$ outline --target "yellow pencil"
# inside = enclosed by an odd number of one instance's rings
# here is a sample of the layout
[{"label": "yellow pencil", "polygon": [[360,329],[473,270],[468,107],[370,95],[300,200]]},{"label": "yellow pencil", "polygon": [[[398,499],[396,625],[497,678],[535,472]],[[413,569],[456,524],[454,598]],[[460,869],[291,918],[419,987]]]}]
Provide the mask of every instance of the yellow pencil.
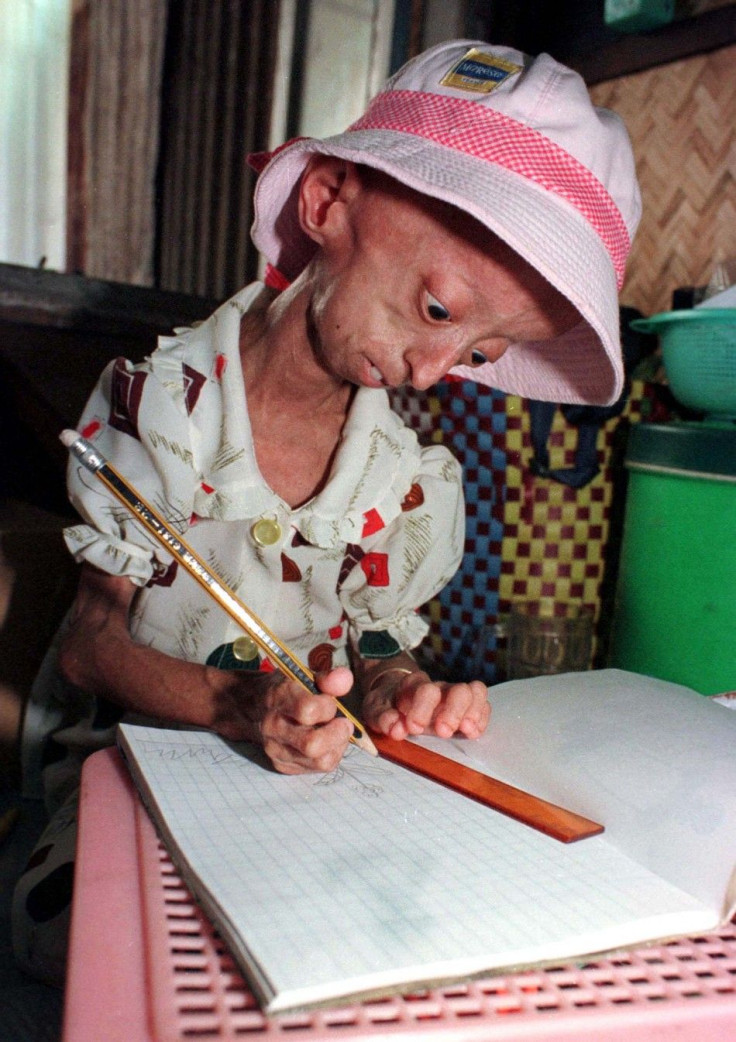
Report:
[{"label": "yellow pencil", "polygon": [[[195,579],[248,634],[282,672],[314,694],[321,694],[315,683],[314,674],[289,651],[254,613],[250,611],[230,588],[211,572],[198,556],[95,448],[75,431],[65,429],[60,436],[62,442],[85,467],[97,476],[116,497],[132,511],[133,515],[187,570]],[[350,720],[357,732],[353,734],[351,741],[372,756],[379,756],[376,747],[361,723],[335,698],[335,702],[340,713]]]}]

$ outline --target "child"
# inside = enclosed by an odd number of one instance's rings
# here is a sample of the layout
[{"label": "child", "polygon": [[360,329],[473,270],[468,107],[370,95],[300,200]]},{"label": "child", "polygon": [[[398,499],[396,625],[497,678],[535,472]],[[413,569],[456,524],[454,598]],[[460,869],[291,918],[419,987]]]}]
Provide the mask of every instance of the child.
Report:
[{"label": "child", "polygon": [[[350,129],[326,141],[299,139],[259,162],[253,239],[270,264],[265,283],[245,288],[196,329],[176,331],[140,366],[120,360],[107,367],[78,428],[184,536],[204,559],[317,675],[321,691],[339,697],[356,685],[366,726],[397,739],[420,733],[477,737],[487,725],[490,711],[484,684],[433,682],[410,656],[427,630],[416,611],[448,581],[460,562],[464,539],[459,467],[443,447],[422,448],[389,407],[386,389],[407,382],[423,390],[451,371],[537,400],[602,403],[616,400],[623,384],[617,294],[640,209],[629,140],[615,116],[593,108],[581,78],[544,55],[533,59],[506,48],[461,41],[441,44],[403,67]],[[57,817],[15,895],[15,942],[22,964],[51,979],[63,974],[63,935],[79,766],[90,749],[113,740],[112,724],[124,713],[213,729],[231,739],[257,741],[282,773],[334,770],[353,731],[330,698],[315,697],[280,675],[218,607],[156,546],[95,480],[73,463],[69,473],[70,496],[85,522],[66,531],[68,546],[83,566],[78,596],[45,674],[57,687],[37,683],[25,733],[26,747],[36,746]],[[46,897],[44,922],[32,921],[41,893]]]}]

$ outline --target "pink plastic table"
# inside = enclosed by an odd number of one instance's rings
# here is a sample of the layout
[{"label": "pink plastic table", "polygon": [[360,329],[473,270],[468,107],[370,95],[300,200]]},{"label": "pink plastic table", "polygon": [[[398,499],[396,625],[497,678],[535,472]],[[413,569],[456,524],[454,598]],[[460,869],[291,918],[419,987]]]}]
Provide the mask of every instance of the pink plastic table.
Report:
[{"label": "pink plastic table", "polygon": [[65,1004],[64,1042],[207,1042],[213,1040],[316,1042],[356,1039],[452,1042],[580,1040],[603,1042],[630,1040],[694,1042],[733,1042],[736,1038],[736,928],[732,924],[714,933],[549,969],[502,975],[339,1008],[268,1017],[262,1013],[237,968],[183,884],[145,812],[118,752],[106,749],[91,756],[84,767],[68,981]]}]

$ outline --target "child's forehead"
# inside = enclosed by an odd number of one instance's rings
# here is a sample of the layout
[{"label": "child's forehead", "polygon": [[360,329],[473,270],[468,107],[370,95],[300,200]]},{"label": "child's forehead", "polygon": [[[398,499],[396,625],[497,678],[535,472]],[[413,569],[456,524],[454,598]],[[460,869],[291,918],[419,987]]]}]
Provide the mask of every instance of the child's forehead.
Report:
[{"label": "child's forehead", "polygon": [[364,182],[369,219],[379,231],[376,240],[392,272],[399,270],[416,275],[428,289],[443,292],[451,287],[480,313],[497,313],[512,302],[519,307],[525,300],[531,306],[546,311],[551,309],[558,313],[562,327],[567,328],[577,323],[580,316],[573,304],[533,266],[496,233],[471,215],[447,202],[418,191],[378,171],[368,175]]},{"label": "child's forehead", "polygon": [[406,282],[398,273],[417,279],[430,291],[447,297],[439,302],[447,305],[462,302],[477,315],[497,314],[516,309],[555,314],[561,331],[576,325],[580,317],[576,308],[543,274],[489,227],[458,207],[419,191],[380,171],[364,167],[360,172],[362,190],[361,209],[368,219],[371,240],[387,271],[392,272],[397,291]]}]

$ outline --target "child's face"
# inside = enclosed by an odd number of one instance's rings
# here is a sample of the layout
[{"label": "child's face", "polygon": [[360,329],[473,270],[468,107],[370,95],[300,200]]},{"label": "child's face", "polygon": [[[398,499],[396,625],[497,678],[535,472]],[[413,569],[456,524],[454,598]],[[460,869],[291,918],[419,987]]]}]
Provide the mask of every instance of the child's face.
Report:
[{"label": "child's face", "polygon": [[338,234],[326,236],[316,260],[312,262],[313,280],[309,314],[311,342],[323,367],[339,378],[366,387],[397,386],[408,382],[418,389],[428,389],[457,364],[476,365],[497,360],[514,340],[548,340],[571,328],[581,319],[576,309],[531,266],[479,223],[450,207],[388,182],[372,178],[347,202]]}]

